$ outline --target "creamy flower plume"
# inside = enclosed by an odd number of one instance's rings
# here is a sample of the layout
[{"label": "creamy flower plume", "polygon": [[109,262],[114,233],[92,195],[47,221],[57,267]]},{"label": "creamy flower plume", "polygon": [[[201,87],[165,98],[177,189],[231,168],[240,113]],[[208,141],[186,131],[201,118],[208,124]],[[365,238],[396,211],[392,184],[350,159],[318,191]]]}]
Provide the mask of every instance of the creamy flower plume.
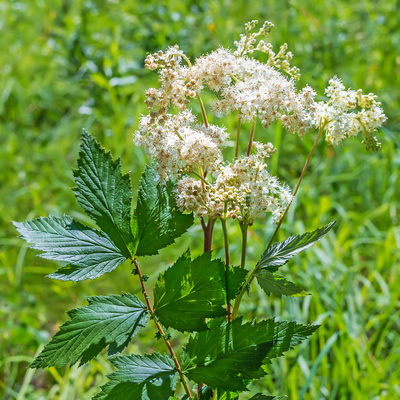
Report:
[{"label": "creamy flower plume", "polygon": [[301,137],[312,127],[312,120],[310,116],[315,107],[314,98],[316,94],[309,86],[297,93],[293,82],[286,78],[278,71],[256,60],[241,58],[236,83],[221,89],[221,99],[213,101],[213,109],[218,114],[225,114],[229,112],[238,110],[243,121],[251,121],[254,117],[258,117],[265,128],[278,119],[282,121],[285,128],[293,133],[298,132]]},{"label": "creamy flower plume", "polygon": [[347,137],[356,136],[359,132],[363,132],[363,139],[362,143],[366,146],[367,150],[377,150],[382,146],[373,135],[383,123],[387,119],[381,107],[381,103],[376,101],[377,97],[371,93],[367,95],[363,95],[361,89],[355,91],[349,89],[345,91],[345,87],[339,79],[335,77],[329,81],[330,85],[325,91],[330,100],[326,102],[322,102],[317,105],[314,115],[314,124],[317,128],[321,127],[325,127],[326,133],[326,141],[330,144],[335,146],[339,144]]},{"label": "creamy flower plume", "polygon": [[[245,32],[235,44],[236,51],[220,48],[197,59],[193,65],[185,54],[176,45],[148,56],[145,62],[146,68],[159,71],[160,89],[150,88],[146,93],[146,104],[151,114],[141,117],[139,129],[135,135],[136,144],[142,146],[157,164],[161,182],[171,179],[177,180],[177,202],[180,209],[195,213],[198,217],[221,218],[233,218],[250,224],[257,218],[268,212],[272,213],[274,221],[278,221],[292,197],[288,188],[267,172],[264,160],[274,152],[272,144],[253,143],[253,154],[230,163],[224,160],[222,151],[227,145],[229,137],[226,129],[208,123],[205,110],[201,100],[202,91],[208,88],[215,95],[211,108],[217,116],[237,111],[242,122],[254,122],[258,119],[265,128],[280,120],[283,128],[302,137],[312,128],[325,129],[327,143],[338,145],[344,138],[357,135],[361,130],[367,149],[378,149],[380,144],[373,135],[386,119],[380,104],[373,94],[363,95],[361,90],[346,90],[339,79],[333,77],[326,91],[328,102],[315,102],[316,93],[309,85],[298,91],[294,83],[300,76],[298,68],[290,66],[293,55],[288,49],[287,44],[283,44],[277,54],[273,52],[272,45],[258,38],[268,35],[274,25],[266,21],[259,31],[253,32],[258,21],[251,21],[245,25]],[[198,123],[188,106],[195,97],[199,101],[205,124]],[[248,56],[259,50],[268,55],[268,61],[263,63]],[[174,115],[168,112],[172,106],[178,113]],[[250,147],[253,139],[251,134]]]},{"label": "creamy flower plume", "polygon": [[207,128],[201,125],[194,124],[195,118],[190,110],[185,110],[177,115],[163,114],[159,116],[145,116],[141,118],[139,129],[135,134],[135,144],[143,147],[146,151],[157,163],[161,180],[163,181],[180,177],[183,172],[193,172],[198,173],[200,168],[211,173],[215,172],[222,160],[222,156],[221,149],[226,145],[227,135],[225,129],[214,125],[209,125]]},{"label": "creamy flower plume", "polygon": [[292,198],[290,191],[286,186],[280,184],[277,178],[269,174],[266,169],[267,165],[263,161],[264,156],[271,153],[272,145],[265,145],[259,144],[257,154],[239,159],[234,162],[220,168],[216,181],[202,186],[202,182],[191,177],[185,177],[178,182],[177,191],[177,203],[180,208],[194,213],[200,217],[222,218],[221,217],[236,219],[252,224],[256,218],[264,216],[267,212],[271,212],[275,221],[279,220],[285,208]]}]

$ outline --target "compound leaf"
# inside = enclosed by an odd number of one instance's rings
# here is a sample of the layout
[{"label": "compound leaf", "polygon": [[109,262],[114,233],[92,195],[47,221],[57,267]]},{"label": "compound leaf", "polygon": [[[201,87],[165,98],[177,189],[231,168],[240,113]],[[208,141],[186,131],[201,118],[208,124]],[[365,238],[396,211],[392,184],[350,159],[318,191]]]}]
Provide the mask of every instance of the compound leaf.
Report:
[{"label": "compound leaf", "polygon": [[319,241],[322,237],[326,235],[335,223],[335,220],[327,225],[312,232],[307,232],[301,235],[294,235],[283,241],[272,246],[264,252],[257,265],[258,267],[267,269],[271,272],[276,272],[278,268],[286,263],[293,257],[302,251],[310,247]]},{"label": "compound leaf", "polygon": [[305,291],[286,279],[284,276],[274,273],[272,273],[267,270],[261,270],[255,274],[257,281],[260,286],[269,297],[272,293],[273,294],[281,299],[282,295],[294,297],[302,297],[310,294]]},{"label": "compound leaf", "polygon": [[180,212],[176,204],[174,189],[174,185],[170,180],[164,185],[158,183],[156,177],[154,170],[147,165],[140,181],[140,186],[138,196],[137,208],[135,212],[136,224],[137,222],[138,246],[136,254],[139,256],[157,255],[159,250],[171,244],[189,228],[193,223],[193,214],[187,215]]},{"label": "compound leaf", "polygon": [[171,327],[178,330],[191,332],[208,329],[204,319],[228,315],[224,307],[227,300],[226,283],[230,289],[228,295],[238,292],[247,272],[240,268],[234,268],[230,267],[226,276],[226,265],[220,260],[211,260],[211,252],[205,253],[192,261],[189,250],[177,260],[175,264],[162,274],[159,277],[154,290],[154,312],[162,324],[167,327]]},{"label": "compound leaf", "polygon": [[121,295],[95,296],[88,298],[89,305],[74,309],[67,312],[71,319],[60,327],[60,331],[56,333],[32,364],[30,368],[43,368],[57,365],[61,366],[69,363],[73,365],[81,358],[80,366],[94,357],[109,344],[113,346],[113,350],[120,349],[123,344],[127,344],[129,340],[137,334],[141,327],[147,323],[148,311],[144,304],[135,296],[127,293]]},{"label": "compound leaf", "polygon": [[129,258],[135,251],[137,241],[133,236],[131,230],[131,189],[130,178],[128,174],[122,175],[120,159],[113,161],[110,151],[108,154],[93,137],[87,132],[83,130],[78,162],[78,169],[73,171],[77,187],[74,190],[77,200],[89,216],[94,219],[99,227],[106,232],[125,257]]},{"label": "compound leaf", "polygon": [[150,355],[147,354],[143,356],[138,355],[120,356],[111,359],[111,362],[119,369],[107,377],[111,380],[102,387],[102,391],[95,396],[92,400],[124,400],[128,399],[135,400],[168,400],[174,393],[176,385],[178,374],[172,359],[166,356],[154,352]]},{"label": "compound leaf", "polygon": [[316,330],[319,326],[303,325],[294,322],[278,321],[271,319],[260,322],[253,321],[242,325],[242,318],[238,318],[229,323],[221,319],[212,320],[209,325],[210,330],[198,333],[190,338],[185,348],[183,357],[184,372],[188,378],[198,383],[203,383],[211,387],[231,391],[241,391],[246,390],[247,379],[261,378],[266,373],[261,367],[272,359],[281,356],[286,351],[299,344]]},{"label": "compound leaf", "polygon": [[21,237],[29,243],[33,243],[32,248],[38,250],[44,251],[41,257],[53,260],[69,262],[70,264],[53,273],[49,277],[56,279],[65,281],[69,280],[76,281],[80,281],[86,279],[94,279],[104,274],[113,270],[127,259],[105,233],[98,232],[79,223],[69,216],[58,217],[50,215],[49,217],[36,219],[19,223],[13,222]]}]

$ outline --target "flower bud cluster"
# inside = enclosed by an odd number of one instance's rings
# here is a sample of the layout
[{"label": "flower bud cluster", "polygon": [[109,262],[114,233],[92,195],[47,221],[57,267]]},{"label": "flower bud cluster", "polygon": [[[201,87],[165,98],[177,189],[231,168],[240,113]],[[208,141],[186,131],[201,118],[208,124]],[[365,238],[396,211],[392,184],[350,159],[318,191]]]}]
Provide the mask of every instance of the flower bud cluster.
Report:
[{"label": "flower bud cluster", "polygon": [[236,56],[243,56],[248,53],[248,54],[252,54],[254,51],[254,45],[256,44],[258,36],[268,36],[274,26],[271,22],[265,21],[262,27],[258,32],[251,33],[258,23],[257,19],[252,21],[245,24],[245,34],[240,34],[240,40],[233,43],[237,48],[234,54]]},{"label": "flower bud cluster", "polygon": [[373,135],[377,130],[387,119],[381,107],[381,103],[376,101],[377,97],[373,94],[363,95],[361,89],[355,91],[350,89],[346,90],[340,79],[334,77],[329,82],[330,86],[325,91],[326,95],[330,98],[328,102],[322,102],[317,105],[314,115],[314,123],[317,128],[324,127],[326,134],[326,141],[330,144],[335,146],[339,144],[347,137],[356,136],[359,132],[363,132],[364,140],[361,142],[366,146],[367,150],[377,150],[382,146]]},{"label": "flower bud cluster", "polygon": [[247,54],[253,54],[255,49],[268,54],[268,60],[267,65],[269,66],[285,72],[296,80],[300,80],[300,69],[294,66],[290,68],[290,62],[294,56],[291,52],[287,52],[288,45],[285,43],[280,47],[280,51],[276,55],[272,50],[273,46],[269,43],[266,43],[261,39],[255,47],[258,36],[268,36],[274,26],[271,22],[266,21],[258,32],[251,33],[259,21],[254,20],[245,24],[245,29],[246,33],[240,35],[240,41],[235,41],[234,44],[238,49],[234,52],[234,56],[241,57]]},{"label": "flower bud cluster", "polygon": [[155,70],[160,67],[176,69],[180,67],[182,59],[181,55],[183,54],[178,45],[176,45],[168,48],[165,53],[161,50],[156,53],[147,56],[145,60],[145,69]]}]

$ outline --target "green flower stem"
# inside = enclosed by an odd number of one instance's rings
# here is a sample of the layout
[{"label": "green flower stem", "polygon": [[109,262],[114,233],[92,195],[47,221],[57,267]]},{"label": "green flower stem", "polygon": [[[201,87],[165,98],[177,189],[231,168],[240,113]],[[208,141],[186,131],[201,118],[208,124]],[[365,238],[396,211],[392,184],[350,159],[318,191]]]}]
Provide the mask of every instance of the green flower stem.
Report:
[{"label": "green flower stem", "polygon": [[239,158],[238,157],[239,140],[240,132],[241,123],[241,119],[239,115],[238,122],[237,135],[236,139],[235,154],[235,159]]},{"label": "green flower stem", "polygon": [[199,173],[198,173],[192,169],[189,170],[189,173],[191,173],[201,180],[204,190],[205,192],[205,185],[209,186],[210,185],[209,182],[206,181],[202,175],[203,175],[201,168],[200,166],[199,169]]},{"label": "green flower stem", "polygon": [[[246,221],[242,226],[241,224],[242,238],[242,248],[241,263],[240,267],[243,268],[245,267],[245,263],[247,246],[247,237],[248,225]],[[238,296],[235,300],[232,312],[232,316],[231,319],[235,319],[237,317],[240,303],[243,296],[249,283],[249,278],[243,286]],[[253,275],[253,271],[250,276],[251,278]],[[250,280],[250,283],[254,278],[254,277]]]},{"label": "green flower stem", "polygon": [[149,297],[147,293],[143,278],[139,265],[135,257],[133,260],[132,260],[135,266],[141,283],[143,296],[144,296],[151,318],[154,322],[164,341],[167,346],[172,358],[174,362],[182,383],[185,391],[189,399],[192,399],[192,396],[186,380],[174,351],[169,340],[167,340],[165,333],[163,329],[158,321],[150,302]]},{"label": "green flower stem", "polygon": [[250,154],[253,141],[255,129],[256,123],[256,117],[253,117],[253,119],[251,129],[249,141],[247,152],[247,156],[251,155]]},{"label": "green flower stem", "polygon": [[[293,198],[295,197],[299,189],[299,187],[303,178],[311,158],[324,129],[327,123],[327,122],[321,125],[311,150],[308,156],[300,176],[293,193]],[[247,287],[251,284],[254,279],[256,274],[258,271],[257,265],[253,270],[243,286],[238,296],[235,301],[232,313],[232,319],[236,318],[238,314],[239,306]],[[287,206],[282,216],[266,249],[267,250],[270,248],[273,242],[285,216],[293,200],[293,199]],[[242,253],[242,259],[243,257],[243,251]]]},{"label": "green flower stem", "polygon": [[198,99],[202,114],[205,127],[207,128],[209,125],[207,117],[206,112],[201,96],[198,94],[196,95],[197,99]]},{"label": "green flower stem", "polygon": [[311,150],[308,156],[304,166],[301,174],[294,190],[292,199],[288,204],[285,209],[283,214],[279,221],[272,237],[267,247],[268,250],[271,246],[283,221],[283,220],[287,213],[291,204],[292,204],[293,200],[297,193],[302,180],[304,176],[311,158],[313,154],[319,140],[326,125],[327,124],[323,124],[320,128]]},{"label": "green flower stem", "polygon": [[[198,99],[200,106],[204,122],[204,124],[207,128],[209,126],[205,108],[201,97],[198,93],[196,96],[197,100]],[[192,68],[192,65],[189,59],[186,55],[179,53],[175,53],[175,55],[179,56],[185,59],[190,69]]]},{"label": "green flower stem", "polygon": [[245,263],[247,246],[247,240],[248,224],[245,220],[241,226],[242,236],[242,248],[241,263],[240,267],[243,268],[245,267]]},{"label": "green flower stem", "polygon": [[[222,227],[224,239],[225,257],[225,263],[228,268],[230,263],[229,248],[229,244],[227,230],[226,225],[226,221],[225,217],[220,219]],[[231,318],[231,306],[227,297],[227,308],[228,314],[227,319],[228,323],[230,322]],[[228,292],[228,278],[227,274],[228,270],[226,270],[225,277],[226,289]]]}]

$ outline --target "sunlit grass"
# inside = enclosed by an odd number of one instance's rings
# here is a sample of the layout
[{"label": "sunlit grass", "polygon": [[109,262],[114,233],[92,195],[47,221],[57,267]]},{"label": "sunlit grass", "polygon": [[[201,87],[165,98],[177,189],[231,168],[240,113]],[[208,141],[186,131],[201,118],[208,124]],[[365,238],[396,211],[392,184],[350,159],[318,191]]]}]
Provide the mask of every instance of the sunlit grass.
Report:
[{"label": "sunlit grass", "polygon": [[[74,185],[70,168],[75,166],[81,127],[85,127],[115,154],[122,154],[123,164],[131,171],[135,189],[145,161],[143,153],[132,144],[132,136],[140,114],[145,112],[143,101],[146,87],[156,84],[157,76],[141,69],[145,53],[179,43],[192,58],[221,45],[230,46],[249,19],[271,20],[276,26],[270,38],[275,45],[287,41],[302,72],[301,84],[309,83],[322,95],[328,79],[337,74],[349,86],[378,94],[389,120],[380,136],[383,146],[378,154],[368,154],[356,138],[333,150],[320,142],[297,198],[280,233],[280,240],[338,219],[338,225],[321,243],[283,267],[290,278],[313,295],[303,299],[268,299],[254,286],[251,292],[252,302],[244,302],[242,309],[250,317],[279,317],[322,325],[312,339],[268,368],[269,375],[251,391],[287,394],[291,400],[400,399],[400,304],[398,286],[400,275],[399,181],[400,79],[398,5],[396,1],[289,1],[285,2],[235,1],[146,1],[123,1],[118,2],[0,2],[0,298],[0,393],[3,399],[56,400],[91,399],[112,369],[103,354],[86,366],[39,371],[26,368],[39,349],[68,317],[64,311],[83,304],[88,295],[140,291],[130,274],[129,263],[95,281],[75,284],[52,281],[43,277],[57,268],[54,264],[39,258],[18,239],[10,222],[65,212],[89,224],[69,188]],[[267,132],[257,129],[256,135],[283,146],[270,162],[271,170],[293,187],[313,141],[311,135],[303,141],[273,126]],[[193,226],[190,233],[156,259],[142,261],[152,280],[190,245],[194,256],[201,253],[201,231]],[[248,266],[255,262],[266,246],[273,228],[268,220],[255,225],[251,232]],[[146,328],[138,339],[162,352],[151,328]],[[111,78],[133,76],[132,84],[112,87]],[[216,230],[215,255],[222,257],[221,233]],[[232,261],[238,263],[238,243],[231,243]],[[235,133],[235,120],[223,120],[228,130]],[[138,341],[128,350],[142,352]],[[238,231],[233,222],[228,228],[234,236]],[[247,129],[244,125],[241,139],[244,147]]]}]

